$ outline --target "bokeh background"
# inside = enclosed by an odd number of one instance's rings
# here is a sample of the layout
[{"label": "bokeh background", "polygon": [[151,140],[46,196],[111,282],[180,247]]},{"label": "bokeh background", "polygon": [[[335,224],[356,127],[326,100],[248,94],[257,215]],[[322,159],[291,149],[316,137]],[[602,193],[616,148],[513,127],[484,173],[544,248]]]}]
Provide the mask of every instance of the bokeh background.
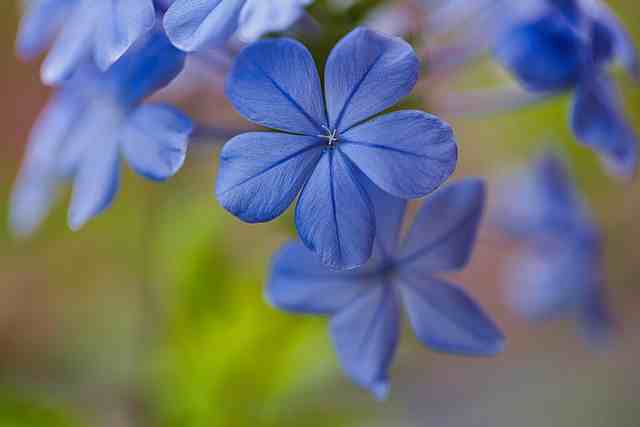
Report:
[{"label": "bokeh background", "polygon": [[[479,300],[505,331],[508,339],[505,353],[493,359],[471,359],[435,354],[419,346],[407,329],[392,369],[392,391],[388,402],[378,403],[343,377],[331,349],[324,319],[283,314],[266,305],[262,295],[271,253],[293,234],[290,214],[269,225],[244,225],[223,211],[212,197],[219,140],[195,140],[186,165],[177,177],[164,185],[151,184],[126,171],[122,191],[112,208],[80,232],[70,232],[65,223],[66,193],[40,232],[28,240],[14,240],[5,226],[0,227],[0,427],[49,426],[53,427],[348,426],[527,426],[636,427],[640,424],[640,282],[640,226],[640,187],[637,181],[620,182],[605,175],[593,153],[575,143],[567,127],[568,96],[505,114],[445,118],[455,126],[460,146],[460,161],[456,176],[486,176],[490,181],[531,158],[549,143],[567,153],[575,176],[606,235],[607,292],[617,323],[616,335],[609,349],[594,349],[584,343],[571,319],[532,326],[510,313],[504,303],[501,272],[514,248],[486,219],[470,266],[454,278]],[[38,64],[23,64],[15,58],[13,45],[19,13],[18,1],[4,0],[0,8],[0,136],[0,216],[6,218],[11,187],[20,163],[28,133],[50,91],[39,83]],[[202,121],[215,121],[230,126],[246,126],[226,103],[220,91],[220,72],[200,70],[198,90],[181,85],[166,92]],[[438,94],[450,90],[481,86],[501,75],[489,63],[479,63],[453,80],[430,79],[421,83],[408,102],[432,111]],[[325,8],[325,1],[319,0],[309,11],[325,29],[322,37],[308,38],[318,59],[360,19],[369,1],[360,1],[347,14]],[[636,0],[609,1],[639,42],[640,7]],[[640,89],[621,73],[618,77],[633,124],[640,131]]]}]

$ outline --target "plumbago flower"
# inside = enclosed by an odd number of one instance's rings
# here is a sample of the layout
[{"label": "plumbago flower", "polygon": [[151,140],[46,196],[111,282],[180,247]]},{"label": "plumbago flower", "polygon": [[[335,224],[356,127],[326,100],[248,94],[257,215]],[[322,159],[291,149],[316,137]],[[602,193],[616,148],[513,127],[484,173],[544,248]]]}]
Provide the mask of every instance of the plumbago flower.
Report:
[{"label": "plumbago flower", "polygon": [[104,74],[91,65],[85,65],[54,95],[32,131],[25,160],[13,193],[11,211],[11,226],[16,233],[22,235],[31,233],[39,224],[47,213],[55,195],[55,190],[63,180],[73,179],[73,191],[69,213],[70,228],[77,229],[109,206],[117,190],[121,155],[137,173],[153,180],[163,180],[175,174],[184,161],[188,137],[192,129],[191,121],[177,110],[167,105],[154,103],[142,104],[144,99],[172,81],[183,68],[185,55],[170,44],[162,32],[153,32],[136,45]]},{"label": "plumbago flower", "polygon": [[246,41],[253,41],[268,32],[284,30],[293,24],[301,15],[306,5],[310,4],[313,0],[204,0],[200,1],[188,0],[175,0],[168,10],[164,17],[164,25],[169,37],[176,46],[188,52],[206,49],[224,44],[231,37],[236,34]]},{"label": "plumbago flower", "polygon": [[399,246],[399,236],[405,212],[406,201],[387,195],[370,182],[367,188],[374,204],[381,209],[376,217],[378,229],[374,253],[369,263],[358,269],[345,272],[331,271],[319,262],[317,257],[300,243],[289,243],[275,255],[266,296],[275,307],[295,313],[322,314],[331,316],[331,335],[339,360],[346,373],[355,383],[369,390],[378,398],[383,399],[388,392],[388,370],[395,351],[400,333],[400,306],[404,305],[416,336],[424,345],[436,351],[469,356],[490,356],[502,351],[504,338],[496,326],[463,290],[436,276],[440,273],[460,270],[467,264],[475,239],[485,200],[485,187],[481,180],[467,179],[442,188],[429,198],[419,212],[403,244]]},{"label": "plumbago flower", "polygon": [[612,13],[599,2],[590,2],[574,0],[554,0],[545,14],[512,26],[498,41],[493,52],[497,60],[529,90],[537,92],[556,93],[571,90],[575,93],[571,115],[571,123],[574,133],[580,141],[598,152],[607,166],[617,175],[628,176],[634,173],[637,161],[636,144],[637,138],[633,130],[624,117],[622,107],[606,68],[617,57],[635,77],[640,76],[640,70],[634,48],[628,36]]},{"label": "plumbago flower", "polygon": [[46,84],[59,84],[70,77],[77,68],[92,58],[101,70],[106,70],[119,59],[138,41],[153,30],[156,25],[156,15],[166,8],[168,0],[35,0],[28,8],[22,20],[17,41],[17,50],[22,57],[29,59],[43,52],[55,37],[50,51],[43,64],[42,79]]},{"label": "plumbago flower", "polygon": [[609,335],[611,323],[603,295],[604,280],[601,241],[598,229],[570,180],[563,162],[555,155],[548,152],[539,158],[532,167],[507,180],[502,191],[497,211],[498,222],[507,233],[525,244],[525,251],[515,257],[506,274],[508,301],[517,312],[530,319],[539,320],[570,314],[576,315],[586,336],[599,343]]},{"label": "plumbago flower", "polygon": [[276,39],[256,42],[240,53],[227,81],[226,95],[240,114],[258,124],[289,133],[261,132],[245,133],[230,140],[222,150],[216,195],[223,207],[243,221],[252,223],[270,221],[283,213],[300,193],[295,215],[298,234],[307,247],[317,253],[325,264],[336,269],[353,268],[366,262],[370,257],[376,232],[375,211],[361,177],[366,176],[378,187],[395,196],[407,199],[427,195],[443,183],[456,168],[457,149],[451,128],[436,117],[420,111],[399,111],[367,119],[393,105],[412,90],[418,75],[418,61],[412,48],[405,41],[358,28],[342,39],[329,55],[325,70],[325,98],[322,94],[320,81],[311,55],[303,45],[291,39]]}]

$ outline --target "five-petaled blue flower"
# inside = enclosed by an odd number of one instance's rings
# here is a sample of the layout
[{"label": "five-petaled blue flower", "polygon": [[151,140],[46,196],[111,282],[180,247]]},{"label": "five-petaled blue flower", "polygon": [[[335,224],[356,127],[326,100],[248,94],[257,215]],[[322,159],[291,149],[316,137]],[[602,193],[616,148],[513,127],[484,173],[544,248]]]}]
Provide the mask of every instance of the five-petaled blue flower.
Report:
[{"label": "five-petaled blue flower", "polygon": [[290,312],[331,315],[331,334],[338,357],[346,373],[355,383],[369,390],[378,398],[384,398],[388,391],[388,369],[395,351],[400,332],[400,307],[403,303],[417,338],[426,346],[436,351],[469,356],[490,356],[502,351],[504,343],[503,334],[474,301],[460,288],[434,274],[459,270],[466,265],[471,254],[485,202],[485,183],[476,179],[465,179],[442,188],[430,197],[418,213],[415,222],[400,246],[399,237],[407,202],[384,193],[372,184],[367,185],[374,203],[380,210],[377,219],[378,230],[374,254],[368,264],[356,270],[337,272],[328,269],[318,261],[318,257],[299,243],[289,243],[275,255],[266,297],[274,306]]},{"label": "five-petaled blue flower", "polygon": [[302,12],[305,5],[309,4],[312,0],[174,0],[164,17],[164,26],[169,37],[176,46],[188,52],[206,49],[223,44],[232,36],[237,33],[244,40],[253,40],[268,32],[284,30],[294,23]]},{"label": "five-petaled blue flower", "polygon": [[170,83],[183,68],[185,55],[170,44],[162,32],[153,32],[137,44],[104,74],[89,63],[81,68],[54,96],[33,129],[25,160],[13,194],[11,216],[11,226],[17,234],[30,234],[47,213],[58,186],[63,180],[73,179],[73,193],[69,213],[69,224],[75,230],[106,208],[111,202],[118,188],[120,156],[124,157],[137,173],[154,180],[163,180],[175,174],[184,161],[188,138],[192,128],[191,121],[181,113],[168,105],[151,103],[142,104],[143,99]]},{"label": "five-petaled blue flower", "polygon": [[169,0],[35,0],[22,20],[17,42],[18,51],[24,58],[30,58],[44,51],[51,40],[58,35],[43,65],[42,72],[42,80],[49,84],[59,84],[70,77],[75,70],[90,59],[94,60],[100,69],[106,70],[125,54],[134,44],[153,30],[157,23],[156,16],[166,8]]},{"label": "five-petaled blue flower", "polygon": [[634,77],[640,77],[640,69],[635,50],[627,34],[610,10],[599,2],[587,2],[575,0],[549,0],[549,7],[539,16],[514,25],[497,41],[495,48],[495,56],[525,87],[533,91],[553,93],[566,90],[574,90],[575,94],[571,116],[572,128],[578,139],[598,152],[606,164],[614,173],[628,177],[634,173],[637,161],[636,144],[637,137],[625,118],[612,82],[606,72],[606,66],[615,59],[619,59]]},{"label": "five-petaled blue flower", "polygon": [[307,247],[317,253],[325,264],[336,269],[354,268],[366,262],[370,257],[376,232],[375,220],[376,212],[362,181],[364,175],[381,189],[395,196],[406,199],[424,197],[442,184],[456,168],[457,148],[451,128],[438,118],[420,111],[398,111],[366,120],[393,105],[412,90],[418,75],[418,61],[412,47],[402,40],[360,28],[343,38],[329,55],[325,70],[325,97],[311,54],[303,45],[291,39],[276,39],[256,42],[241,52],[228,79],[226,93],[235,108],[246,118],[258,124],[284,131],[289,133],[261,132],[245,133],[232,139],[223,147],[216,191],[218,200],[229,211],[246,222],[265,222],[280,216],[300,193],[295,215],[298,234]]},{"label": "five-petaled blue flower", "polygon": [[524,316],[535,320],[571,314],[577,315],[584,332],[591,340],[600,341],[606,338],[611,328],[611,323],[604,299],[603,290],[604,279],[601,240],[598,229],[585,205],[578,195],[561,160],[554,154],[547,152],[530,168],[521,173],[515,178],[509,178],[502,191],[496,212],[499,225],[512,236],[525,244],[525,252],[516,255],[506,274],[508,297],[511,306]]}]

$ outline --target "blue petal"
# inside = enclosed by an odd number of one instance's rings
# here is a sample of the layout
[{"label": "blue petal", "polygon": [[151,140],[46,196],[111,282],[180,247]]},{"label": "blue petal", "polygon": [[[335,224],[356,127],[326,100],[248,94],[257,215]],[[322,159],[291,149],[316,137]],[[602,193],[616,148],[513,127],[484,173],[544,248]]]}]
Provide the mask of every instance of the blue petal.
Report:
[{"label": "blue petal", "polygon": [[31,132],[27,149],[21,170],[14,187],[11,198],[10,227],[17,236],[30,236],[46,217],[57,195],[57,188],[61,181],[61,172],[58,164],[60,152],[66,142],[70,132],[75,124],[80,118],[82,105],[67,90],[56,93],[38,119]]},{"label": "blue petal", "polygon": [[312,172],[322,153],[322,149],[317,138],[279,133],[253,132],[239,135],[227,143],[222,150],[218,177],[216,187],[216,197],[224,208],[244,221],[252,223],[269,221],[281,215],[291,204]]},{"label": "blue petal", "polygon": [[543,320],[574,313],[582,309],[585,301],[589,301],[601,281],[600,260],[593,256],[593,248],[582,244],[576,244],[571,236],[558,235],[554,238],[535,244],[522,254],[517,256],[506,271],[505,275],[507,284],[507,301],[512,309],[527,318],[534,320]]},{"label": "blue petal", "polygon": [[139,174],[153,180],[164,180],[174,175],[180,168],[185,160],[189,136],[193,128],[191,121],[183,113],[168,105],[147,104],[137,109],[129,119],[128,123],[123,132],[121,139],[123,154],[132,168]]},{"label": "blue petal", "polygon": [[625,119],[614,88],[610,80],[601,76],[595,76],[581,83],[577,89],[571,116],[572,129],[580,141],[589,146],[601,154],[606,165],[613,173],[623,176],[632,176],[636,170],[637,162],[637,136]]},{"label": "blue petal", "polygon": [[106,135],[99,139],[91,141],[91,146],[87,147],[80,166],[74,179],[72,196],[68,218],[69,227],[73,230],[78,230],[90,220],[109,207],[119,187],[119,159],[118,144],[116,140]]},{"label": "blue petal", "polygon": [[349,157],[368,178],[385,191],[397,197],[408,199],[425,196],[440,186],[454,172],[457,161],[457,147],[452,130],[448,125],[436,117],[420,111],[400,111],[384,115],[354,127],[340,136],[339,149]]},{"label": "blue petal", "polygon": [[610,40],[613,55],[620,61],[630,75],[637,80],[640,80],[640,63],[635,45],[627,30],[624,28],[619,19],[607,6],[600,1],[596,1],[586,2],[584,6],[589,8],[590,13],[594,19],[594,26],[601,28],[608,33],[608,37]]},{"label": "blue petal", "polygon": [[103,0],[103,10],[102,8],[103,18],[97,23],[95,39],[95,57],[96,63],[102,70],[106,70],[122,56],[133,44],[154,27],[156,18],[154,5],[152,0]]},{"label": "blue petal", "polygon": [[496,218],[498,225],[513,237],[519,239],[527,239],[551,233],[568,233],[585,228],[590,220],[588,213],[578,195],[569,174],[564,161],[556,154],[550,151],[546,151],[534,161],[532,168],[528,168],[514,176],[507,177],[497,193]]},{"label": "blue petal", "polygon": [[590,52],[584,41],[566,19],[557,15],[547,15],[540,18],[515,26],[505,33],[498,41],[494,50],[495,58],[528,89],[536,91],[554,91],[574,87],[577,83],[588,62]]},{"label": "blue petal", "polygon": [[17,49],[18,53],[22,58],[31,59],[43,52],[61,26],[71,7],[75,5],[74,1],[46,0],[38,0],[33,2],[28,8],[20,23],[17,39]]},{"label": "blue petal", "polygon": [[104,76],[111,81],[117,92],[118,101],[130,107],[135,106],[147,97],[171,83],[183,69],[185,62],[186,55],[171,44],[164,33],[158,30],[154,30],[144,37],[110,68]]},{"label": "blue petal", "polygon": [[343,132],[360,122],[392,106],[411,92],[417,80],[419,72],[419,62],[412,47],[402,39],[388,36],[363,28],[357,28],[342,39],[333,49],[327,61],[325,72],[325,90],[330,127]]},{"label": "blue petal", "polygon": [[290,27],[300,16],[303,11],[303,6],[311,2],[311,0],[273,0],[269,1],[259,0],[248,0],[242,11],[240,19],[239,37],[245,41],[252,41],[269,32],[281,31]]},{"label": "blue petal", "polygon": [[369,264],[387,263],[392,261],[397,252],[400,235],[406,210],[406,200],[395,197],[382,190],[369,180],[363,177],[364,187],[371,200],[375,212],[376,228],[376,234],[374,245],[373,253]]},{"label": "blue petal", "polygon": [[444,187],[429,198],[419,212],[403,246],[399,263],[403,264],[403,269],[413,269],[429,272],[454,271],[462,268],[469,260],[475,241],[480,221],[484,208],[486,193],[483,180],[469,178]]},{"label": "blue petal", "polygon": [[436,351],[471,356],[491,356],[502,351],[504,346],[504,337],[502,333],[494,323],[470,297],[460,288],[435,278],[420,278],[403,276],[400,280],[401,291],[411,324],[418,338],[423,344]]},{"label": "blue petal", "polygon": [[203,0],[196,2],[192,0],[175,0],[165,14],[163,23],[168,36],[174,45],[180,49],[189,52],[213,47],[224,44],[238,29],[239,17],[246,0]]},{"label": "blue petal", "polygon": [[358,172],[344,155],[337,150],[329,149],[324,153],[315,170],[303,189],[296,210],[296,226],[301,239],[309,249],[317,253],[325,265],[338,270],[354,268],[363,264],[371,257],[375,231],[375,219],[372,204],[359,179]]},{"label": "blue petal", "polygon": [[326,134],[326,119],[319,77],[312,57],[308,50],[299,42],[289,39],[276,39],[255,42],[243,50],[238,57],[229,76],[226,87],[227,96],[237,111],[250,121],[271,128],[314,136]]},{"label": "blue petal", "polygon": [[75,7],[65,23],[58,37],[54,43],[42,65],[41,76],[43,83],[52,85],[59,84],[70,78],[79,66],[90,59],[93,52],[95,27],[98,21],[98,8],[91,7],[85,2],[81,2]]},{"label": "blue petal", "polygon": [[286,311],[311,314],[333,314],[343,308],[368,289],[368,283],[358,275],[330,270],[320,262],[319,258],[302,244],[298,242],[289,242],[274,255],[270,277],[266,293],[267,298],[272,305]]},{"label": "blue petal", "polygon": [[388,286],[379,285],[371,288],[367,294],[357,299],[333,318],[331,322],[331,333],[336,352],[342,366],[347,375],[357,384],[369,390],[379,399],[384,399],[388,392],[388,369],[394,355],[400,333],[400,318],[398,301],[392,288]]}]

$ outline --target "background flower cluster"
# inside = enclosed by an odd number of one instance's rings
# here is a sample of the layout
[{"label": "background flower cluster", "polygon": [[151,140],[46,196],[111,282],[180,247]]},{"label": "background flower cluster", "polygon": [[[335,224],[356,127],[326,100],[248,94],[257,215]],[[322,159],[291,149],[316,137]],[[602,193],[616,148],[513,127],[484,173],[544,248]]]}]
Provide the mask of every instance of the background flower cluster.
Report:
[{"label": "background flower cluster", "polygon": [[[380,399],[412,399],[411,384],[446,391],[441,381],[414,374],[433,364],[446,363],[518,381],[506,359],[527,335],[510,323],[541,319],[550,333],[572,338],[554,319],[573,316],[588,346],[579,350],[582,356],[623,347],[629,323],[615,295],[619,267],[611,262],[616,232],[603,218],[615,215],[632,218],[633,202],[620,195],[630,191],[637,163],[633,103],[638,66],[631,26],[627,29],[610,4],[598,1],[533,0],[511,5],[500,1],[314,1],[282,0],[142,1],[40,0],[26,3],[16,42],[19,56],[31,62],[44,54],[40,77],[51,89],[50,99],[33,126],[7,205],[10,255],[27,257],[55,231],[77,249],[66,251],[67,283],[92,283],[91,271],[113,284],[112,266],[77,255],[97,231],[112,228],[113,250],[124,256],[118,269],[139,283],[124,293],[123,329],[118,332],[108,310],[103,338],[128,339],[126,370],[101,373],[93,387],[128,402],[120,386],[143,387],[130,393],[146,405],[141,419],[127,411],[121,416],[135,424],[287,424],[282,409],[297,398],[303,420],[317,408],[349,424],[360,417],[410,422],[410,417],[372,408],[359,415],[358,406],[303,396],[320,389],[337,362],[348,378]],[[55,410],[32,415],[64,424],[88,421],[96,413],[104,425],[116,409],[87,409],[76,421]],[[407,324],[421,344],[437,352],[469,356],[492,356],[508,350],[492,362],[431,355],[399,338]],[[83,335],[64,326],[51,338],[73,361],[79,350],[63,341]],[[48,284],[57,282],[48,264],[55,256],[35,254],[31,266]],[[253,407],[225,403],[231,389],[264,403]],[[593,185],[607,186],[608,209],[592,211],[599,204]],[[66,223],[80,234],[69,235],[59,223],[60,205],[68,205]],[[33,394],[21,392],[6,400],[7,409]],[[80,319],[77,307],[51,319]],[[80,384],[87,368],[69,362]],[[88,362],[87,369],[115,367],[111,358],[103,364]],[[61,405],[74,407],[74,384]],[[327,322],[297,313],[330,316],[328,342]],[[115,354],[88,342],[87,351]],[[61,384],[52,377],[33,385]],[[185,392],[178,400],[171,399],[171,389]],[[30,422],[18,409],[12,417]],[[344,383],[335,390],[352,394]],[[129,169],[144,179],[131,179]],[[474,385],[461,377],[456,383]],[[278,314],[273,307],[295,315]]]}]

